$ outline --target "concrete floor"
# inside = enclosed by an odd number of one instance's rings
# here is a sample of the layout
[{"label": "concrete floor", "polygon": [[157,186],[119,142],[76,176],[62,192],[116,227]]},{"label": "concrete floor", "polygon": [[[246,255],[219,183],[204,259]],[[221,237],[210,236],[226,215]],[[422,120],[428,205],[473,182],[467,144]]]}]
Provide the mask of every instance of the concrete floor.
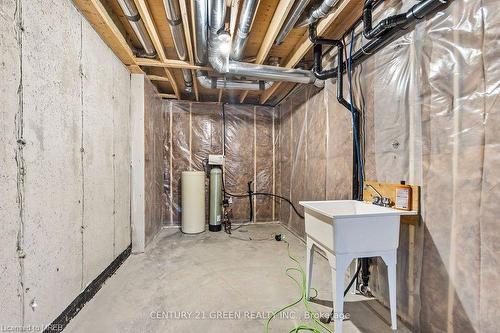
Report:
[{"label": "concrete floor", "polygon": [[[106,283],[96,295],[69,324],[65,331],[70,332],[265,332],[265,321],[262,317],[300,297],[297,287],[285,274],[285,268],[294,264],[287,258],[286,243],[274,241],[274,233],[286,234],[292,252],[304,265],[306,249],[304,243],[278,224],[245,226],[234,232],[231,238],[223,232],[194,235],[183,235],[179,229],[164,229],[146,250],[144,254],[132,255]],[[348,295],[345,308],[352,318],[344,322],[344,332],[391,332],[388,311],[375,301],[356,295]],[[330,269],[325,258],[316,254],[312,285],[319,290],[318,303],[311,303],[313,310],[328,315],[332,303]],[[288,317],[272,320],[269,332],[287,332],[304,320],[305,309],[302,302],[287,312]],[[410,332],[400,322],[398,332]],[[333,323],[329,326],[333,332]]]}]

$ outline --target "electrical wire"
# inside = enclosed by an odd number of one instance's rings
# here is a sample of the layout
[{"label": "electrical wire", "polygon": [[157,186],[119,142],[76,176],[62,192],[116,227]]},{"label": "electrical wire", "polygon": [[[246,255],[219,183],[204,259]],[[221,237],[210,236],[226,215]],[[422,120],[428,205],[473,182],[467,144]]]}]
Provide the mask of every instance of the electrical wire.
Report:
[{"label": "electrical wire", "polygon": [[[291,303],[286,305],[273,313],[266,321],[265,332],[268,333],[271,320],[284,311],[298,304],[302,301],[306,310],[313,322],[313,326],[303,323],[293,328],[289,332],[297,333],[301,331],[307,331],[315,333],[325,333],[323,332],[333,333],[334,332],[317,319],[310,306],[307,296],[306,275],[299,261],[290,254],[290,244],[286,240],[282,240],[287,244],[287,250],[288,256],[296,265],[296,267],[288,267],[285,271],[287,276],[296,284],[300,291],[300,298]],[[290,273],[293,272],[298,272],[300,275],[300,282]],[[314,289],[316,292],[316,297],[318,292]]]}]

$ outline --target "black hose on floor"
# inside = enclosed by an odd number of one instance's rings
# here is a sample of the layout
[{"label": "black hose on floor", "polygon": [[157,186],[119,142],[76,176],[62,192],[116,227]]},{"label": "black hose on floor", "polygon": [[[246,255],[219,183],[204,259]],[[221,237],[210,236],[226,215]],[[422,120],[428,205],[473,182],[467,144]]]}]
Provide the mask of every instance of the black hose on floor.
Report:
[{"label": "black hose on floor", "polygon": [[224,189],[224,193],[228,195],[228,196],[240,198],[251,196],[257,196],[257,195],[274,197],[286,202],[291,205],[291,206],[296,214],[302,219],[304,219],[304,216],[299,212],[295,206],[289,199],[279,195],[273,193],[261,192],[250,192],[246,194],[234,194],[230,193],[225,190]]}]

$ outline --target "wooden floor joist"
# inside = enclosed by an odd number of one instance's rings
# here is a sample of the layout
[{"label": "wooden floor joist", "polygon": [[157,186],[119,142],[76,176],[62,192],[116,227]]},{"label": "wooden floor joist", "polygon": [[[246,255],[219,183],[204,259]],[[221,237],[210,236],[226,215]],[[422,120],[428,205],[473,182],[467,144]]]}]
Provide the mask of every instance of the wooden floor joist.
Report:
[{"label": "wooden floor joist", "polygon": [[[323,36],[329,29],[331,32],[334,21],[342,21],[341,24],[336,25],[338,31],[345,31],[358,19],[363,0],[344,0],[338,7],[323,19],[319,23],[317,27],[317,36]],[[285,63],[284,67],[289,68],[294,68],[307,53],[311,49],[313,45],[309,39],[308,32],[303,35],[302,41],[290,54]],[[282,83],[278,82],[269,89],[267,90],[261,95],[260,102],[262,104],[266,103],[269,98],[276,92]],[[349,20],[338,20],[344,17],[350,18],[351,23],[349,24]]]},{"label": "wooden floor joist", "polygon": [[[167,60],[164,49],[158,34],[156,27],[152,18],[145,0],[134,0],[140,15],[148,32],[154,46],[157,52],[159,58],[163,63]],[[166,74],[170,81],[173,90],[178,99],[181,99],[180,92],[177,84],[171,72],[168,68],[164,68]],[[140,65],[137,61],[138,59],[135,61]]]},{"label": "wooden floor joist", "polygon": [[[194,66],[194,56],[190,30],[189,19],[186,3],[185,1],[179,1],[179,5],[181,13],[183,29],[184,31],[186,45],[188,53],[189,63]],[[199,101],[199,94],[198,83],[196,77],[193,70],[191,70],[192,79],[193,81],[193,85],[196,101]]]},{"label": "wooden floor joist", "polygon": [[157,95],[164,99],[177,99],[176,95],[174,94],[168,94],[160,93]]},{"label": "wooden floor joist", "polygon": [[[282,26],[288,14],[294,3],[294,0],[281,0],[274,14],[269,27],[268,26],[267,32],[257,55],[255,63],[257,64],[261,64],[265,61]],[[240,97],[240,103],[243,103],[249,91],[247,89]]]},{"label": "wooden floor joist", "polygon": [[[73,0],[83,14],[97,32],[123,63],[128,66],[132,66],[136,65],[133,51],[107,11],[100,0]],[[138,70],[134,67],[131,67],[135,70]]]},{"label": "wooden floor joist", "polygon": [[[195,74],[195,70],[213,71],[211,67],[196,65],[194,52],[196,47],[193,16],[193,0],[179,0],[179,6],[189,59],[185,61],[171,59],[173,46],[170,39],[165,40],[166,33],[170,33],[167,20],[163,19],[165,13],[152,12],[153,8],[157,10],[164,10],[161,1],[155,0],[133,0],[154,46],[158,55],[157,59],[152,59],[136,57],[134,48],[126,37],[126,31],[130,30],[125,20],[115,20],[122,12],[116,14],[117,6],[109,6],[108,2],[117,0],[72,0],[106,43],[127,67],[131,73],[144,73],[148,67],[162,68],[165,74],[157,72],[150,79],[157,81],[169,82],[176,97],[181,100],[181,76],[172,70],[185,69],[191,70],[194,94],[189,99],[201,100],[200,91],[211,94],[211,100],[215,99],[219,96],[223,99],[224,93],[213,89],[204,89],[200,87]],[[288,68],[295,68],[300,61],[310,52],[312,45],[308,38],[307,33],[302,34],[303,29],[294,29],[280,46],[274,45],[274,41],[294,4],[295,0],[273,0],[260,3],[258,13],[254,19],[258,22],[252,28],[243,59],[255,57],[253,62],[257,64],[264,64],[270,55],[283,59],[281,66]],[[319,22],[317,31],[319,36],[323,36],[327,38],[336,38],[347,30],[361,15],[364,0],[341,0],[334,10]],[[243,0],[227,0],[226,5],[231,8],[227,28],[233,37],[237,32],[238,17]],[[270,98],[278,92],[281,96],[289,90],[289,85],[276,82],[272,87],[261,93],[259,100],[261,104],[269,103]],[[239,96],[239,101],[243,104],[250,91],[243,91]]]},{"label": "wooden floor joist", "polygon": [[147,75],[147,77],[148,77],[150,81],[157,81],[168,82],[170,81],[169,78],[157,75]]},{"label": "wooden floor joist", "polygon": [[199,69],[202,70],[211,71],[211,68],[208,67],[195,65],[185,61],[169,59],[163,61],[155,59],[141,58],[136,58],[137,65],[148,67],[161,67],[179,69],[188,69],[195,70]]}]

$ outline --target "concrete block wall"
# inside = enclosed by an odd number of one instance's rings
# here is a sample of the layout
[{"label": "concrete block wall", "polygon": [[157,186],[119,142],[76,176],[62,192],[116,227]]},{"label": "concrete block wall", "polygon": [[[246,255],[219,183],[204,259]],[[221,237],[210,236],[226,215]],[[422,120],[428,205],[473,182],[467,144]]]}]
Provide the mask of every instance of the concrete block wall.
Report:
[{"label": "concrete block wall", "polygon": [[0,75],[3,79],[0,88],[0,208],[0,324],[8,326],[31,325],[39,326],[52,322],[94,278],[130,245],[130,74],[69,0],[6,0],[0,2]]}]

